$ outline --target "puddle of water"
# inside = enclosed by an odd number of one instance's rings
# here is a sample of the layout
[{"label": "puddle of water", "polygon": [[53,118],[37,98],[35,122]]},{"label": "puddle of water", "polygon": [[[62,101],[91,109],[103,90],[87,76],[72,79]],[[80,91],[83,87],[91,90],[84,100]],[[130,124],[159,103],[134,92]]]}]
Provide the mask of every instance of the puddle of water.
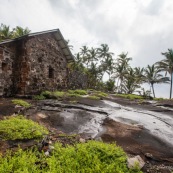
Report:
[{"label": "puddle of water", "polygon": [[60,117],[64,119],[63,120],[59,126],[57,128],[67,133],[74,133],[85,134],[86,136],[94,138],[95,137],[103,130],[103,127],[101,125],[106,116],[106,115],[91,112],[82,110],[74,109],[67,109],[67,110],[60,113]]}]

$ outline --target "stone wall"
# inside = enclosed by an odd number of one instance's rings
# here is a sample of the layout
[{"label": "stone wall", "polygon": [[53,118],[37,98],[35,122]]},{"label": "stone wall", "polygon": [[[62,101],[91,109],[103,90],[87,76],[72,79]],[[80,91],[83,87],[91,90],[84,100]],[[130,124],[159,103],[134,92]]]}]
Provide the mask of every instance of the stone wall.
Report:
[{"label": "stone wall", "polygon": [[[25,60],[23,63],[22,74],[22,78],[24,82],[25,80],[25,94],[36,93],[37,93],[42,90],[49,90],[51,91],[59,89],[64,88],[66,87],[67,79],[67,62],[66,58],[63,54],[62,51],[55,38],[52,34],[44,34],[46,35],[42,35],[33,37],[29,37],[28,39],[25,43],[26,51]],[[27,74],[28,72],[28,75],[24,75]]]},{"label": "stone wall", "polygon": [[13,77],[12,70],[12,65],[14,64],[12,64],[14,56],[14,52],[11,51],[11,49],[5,48],[0,47],[0,96],[3,95],[7,95],[7,96],[11,94],[11,92],[13,85],[12,86],[13,82],[12,81]]},{"label": "stone wall", "polygon": [[61,49],[52,32],[47,34],[37,35],[35,36],[25,37],[22,39],[1,45],[0,54],[0,95],[9,95],[18,94],[27,95],[40,93],[42,91],[47,90],[51,91],[67,87],[67,62],[66,58],[63,54]]},{"label": "stone wall", "polygon": [[73,71],[69,71],[68,78],[68,87],[71,89],[86,89],[88,86],[88,79],[87,75],[83,73],[80,71],[75,70]]}]

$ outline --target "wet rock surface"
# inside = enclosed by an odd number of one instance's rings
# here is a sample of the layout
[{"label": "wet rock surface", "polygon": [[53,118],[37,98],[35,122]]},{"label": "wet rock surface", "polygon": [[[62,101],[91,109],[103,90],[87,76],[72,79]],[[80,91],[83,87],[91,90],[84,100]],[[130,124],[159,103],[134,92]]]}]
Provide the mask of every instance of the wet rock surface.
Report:
[{"label": "wet rock surface", "polygon": [[[87,141],[89,139],[94,139],[106,142],[115,142],[122,147],[126,152],[132,156],[140,155],[146,164],[142,169],[145,172],[171,172],[173,164],[173,113],[172,109],[166,113],[165,108],[158,107],[155,103],[149,103],[142,105],[132,101],[114,98],[110,97],[109,99],[100,101],[83,98],[77,99],[75,103],[70,100],[59,101],[55,100],[31,101],[33,106],[29,109],[23,110],[16,108],[11,103],[11,99],[0,99],[0,116],[1,120],[5,116],[13,114],[15,112],[23,111],[24,115],[33,120],[45,125],[51,132],[51,141],[59,141],[65,144],[67,143],[72,144],[76,141],[81,142]],[[1,150],[10,148],[13,145],[1,142]],[[78,136],[73,136],[73,134],[81,134]],[[66,134],[72,136],[67,138]],[[163,110],[159,112],[159,114],[157,110]]]}]

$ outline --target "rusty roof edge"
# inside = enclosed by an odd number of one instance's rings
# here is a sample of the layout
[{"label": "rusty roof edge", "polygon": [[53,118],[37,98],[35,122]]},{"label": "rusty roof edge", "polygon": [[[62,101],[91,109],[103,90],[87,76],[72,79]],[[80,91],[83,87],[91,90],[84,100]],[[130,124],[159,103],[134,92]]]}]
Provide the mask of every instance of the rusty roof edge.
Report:
[{"label": "rusty roof edge", "polygon": [[61,48],[63,47],[60,48],[64,50],[65,49],[66,49],[69,55],[64,55],[67,56],[65,57],[70,56],[70,59],[66,58],[70,61],[74,61],[74,58],[72,57],[74,57],[70,50],[68,45],[62,34],[60,30],[59,29],[57,30],[60,35],[61,39],[65,45],[66,47]]}]

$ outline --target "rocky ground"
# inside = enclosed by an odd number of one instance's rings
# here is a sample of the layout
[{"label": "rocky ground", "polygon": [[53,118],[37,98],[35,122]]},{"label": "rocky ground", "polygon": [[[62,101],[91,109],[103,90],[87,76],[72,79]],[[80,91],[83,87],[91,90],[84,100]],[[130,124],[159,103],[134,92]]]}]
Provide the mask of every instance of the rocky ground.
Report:
[{"label": "rocky ground", "polygon": [[[142,170],[145,172],[157,173],[158,172],[165,173],[173,171],[173,145],[165,141],[150,133],[145,127],[140,125],[123,123],[112,119],[109,116],[109,106],[105,104],[105,102],[98,100],[94,100],[83,98],[72,100],[64,100],[61,102],[49,100],[47,101],[38,101],[28,100],[33,106],[28,109],[23,109],[19,107],[15,107],[11,102],[12,98],[0,98],[0,120],[7,116],[17,113],[23,114],[29,118],[46,126],[51,131],[49,138],[53,141],[59,141],[64,144],[72,144],[76,141],[79,141],[83,139],[88,140],[92,138],[106,142],[115,142],[119,145],[131,156],[140,155],[146,163]],[[173,119],[173,101],[166,100],[157,102],[152,102],[146,101],[140,102],[136,100],[132,101],[118,97],[111,96],[105,100],[117,103],[125,107],[130,107],[136,110],[149,111],[169,116]],[[35,141],[29,140],[25,141],[7,141],[9,142],[0,141],[0,150],[2,153],[9,149],[15,150],[20,143],[22,148],[26,148],[35,145]],[[88,120],[90,123],[91,129],[83,127]],[[80,133],[80,135],[72,135],[72,132]],[[94,116],[100,116],[100,119],[93,119]],[[95,128],[99,129],[97,133],[95,132]],[[69,137],[66,133],[71,135]],[[120,108],[114,108],[118,110]],[[80,132],[79,129],[79,124],[80,126]]]}]

